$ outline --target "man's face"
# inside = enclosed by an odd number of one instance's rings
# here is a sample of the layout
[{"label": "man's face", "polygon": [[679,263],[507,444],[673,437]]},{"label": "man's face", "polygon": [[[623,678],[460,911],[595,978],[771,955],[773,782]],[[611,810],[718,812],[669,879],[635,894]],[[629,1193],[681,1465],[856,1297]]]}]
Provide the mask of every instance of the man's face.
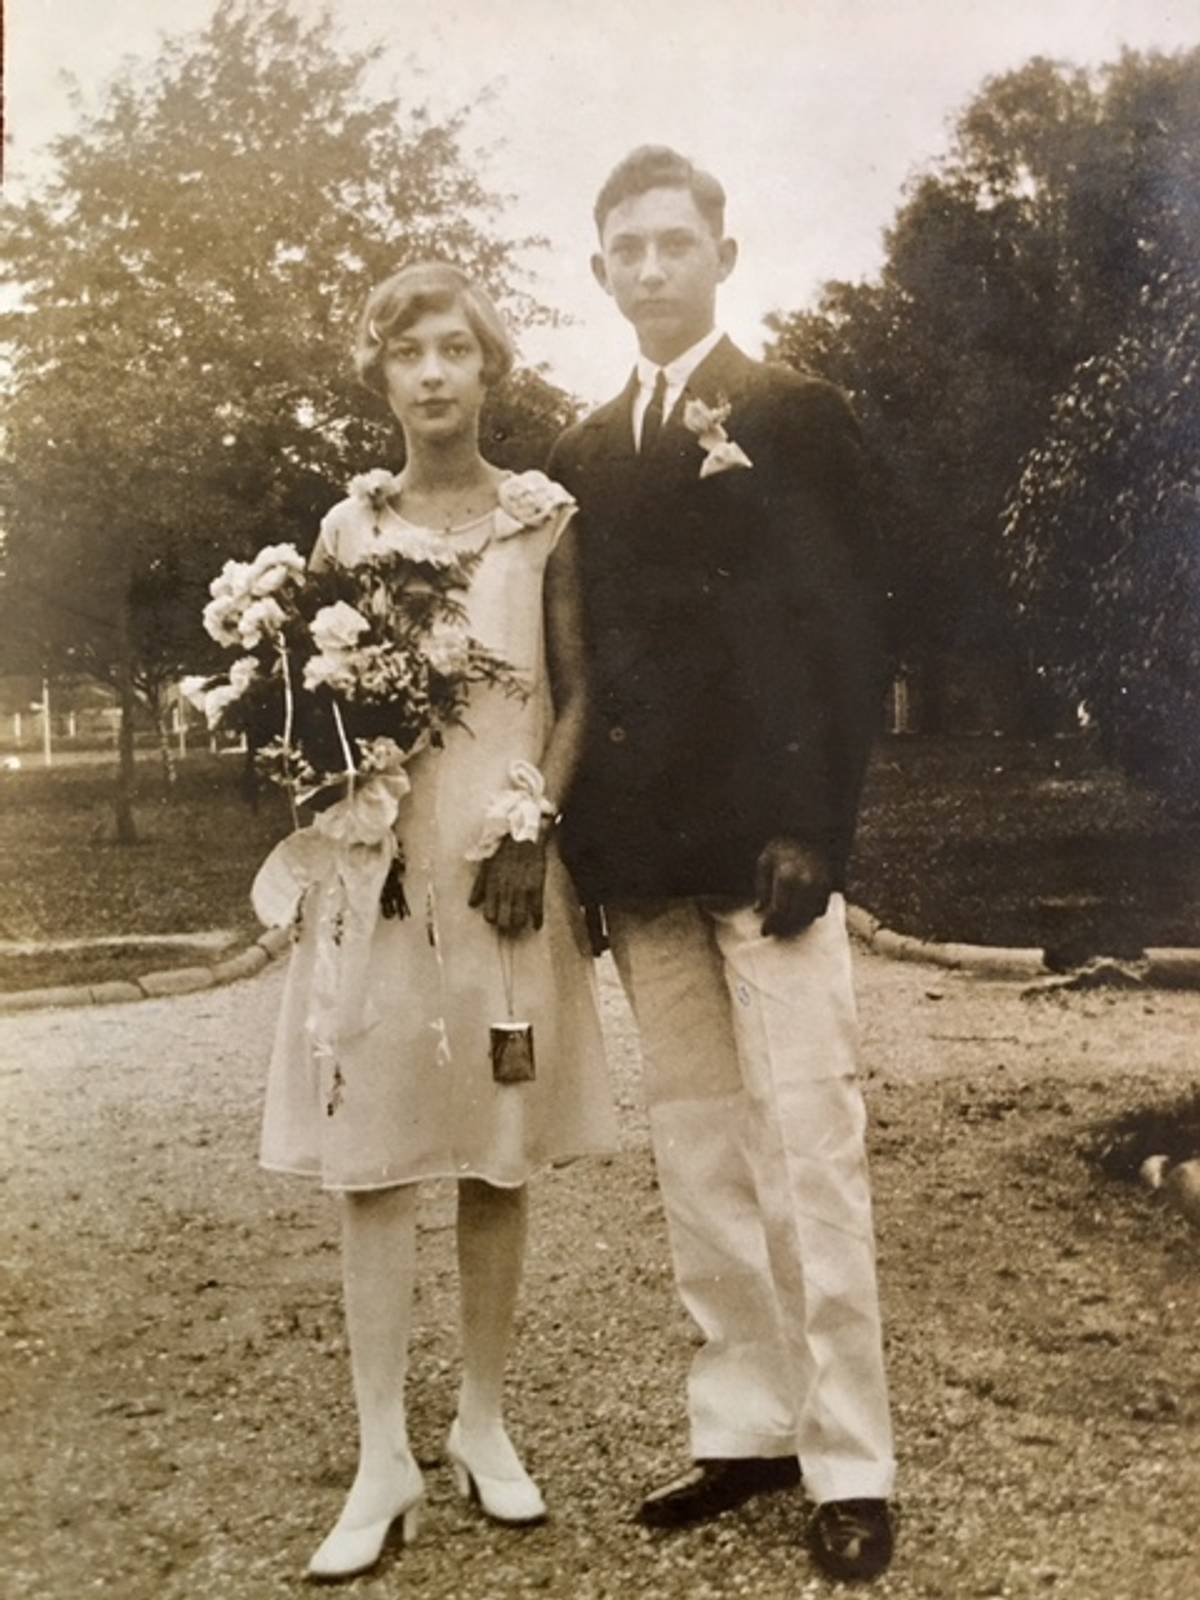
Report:
[{"label": "man's face", "polygon": [[617,204],[605,218],[600,251],[591,259],[594,275],[636,330],[640,349],[651,360],[664,365],[704,337],[714,326],[716,289],[736,264],[736,245],[729,239],[717,240],[687,187],[657,187]]}]

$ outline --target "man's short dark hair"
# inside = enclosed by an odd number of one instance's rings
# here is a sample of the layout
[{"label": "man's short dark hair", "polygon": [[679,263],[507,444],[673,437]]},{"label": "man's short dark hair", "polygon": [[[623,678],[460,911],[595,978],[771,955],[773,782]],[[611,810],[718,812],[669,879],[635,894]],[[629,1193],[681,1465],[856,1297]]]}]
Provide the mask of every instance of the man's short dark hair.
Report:
[{"label": "man's short dark hair", "polygon": [[605,220],[610,212],[621,203],[655,188],[676,187],[688,189],[699,211],[718,240],[724,236],[726,194],[720,182],[710,173],[697,167],[685,157],[667,146],[644,145],[636,148],[613,169],[600,191],[594,207],[594,217],[598,233],[602,240]]}]

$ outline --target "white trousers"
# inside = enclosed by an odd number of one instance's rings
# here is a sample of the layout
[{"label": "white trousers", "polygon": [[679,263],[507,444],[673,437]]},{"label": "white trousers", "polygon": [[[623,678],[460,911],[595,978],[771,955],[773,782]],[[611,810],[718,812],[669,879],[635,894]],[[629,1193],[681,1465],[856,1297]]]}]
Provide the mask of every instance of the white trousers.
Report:
[{"label": "white trousers", "polygon": [[680,1297],[704,1336],[688,1379],[688,1407],[693,1458],[799,1455],[807,1489],[816,1501],[890,1495],[894,1461],[882,1348],[869,1182],[864,1143],[865,1110],[855,1074],[857,1023],[843,900],[835,895],[825,916],[791,940],[764,937],[752,909],[692,899],[606,909],[613,954],[640,1033],[654,1151]]}]

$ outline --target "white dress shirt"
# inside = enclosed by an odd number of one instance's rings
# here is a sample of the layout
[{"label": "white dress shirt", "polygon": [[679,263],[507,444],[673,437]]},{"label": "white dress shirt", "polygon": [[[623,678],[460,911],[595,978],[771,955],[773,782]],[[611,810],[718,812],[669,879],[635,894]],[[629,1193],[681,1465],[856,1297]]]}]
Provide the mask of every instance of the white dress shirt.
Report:
[{"label": "white dress shirt", "polygon": [[666,378],[663,419],[665,423],[680,398],[687,383],[693,373],[724,336],[721,329],[713,329],[710,333],[662,368],[640,355],[637,364],[638,389],[634,399],[632,421],[635,444],[640,447],[643,420],[650,401],[658,373],[662,369]]}]

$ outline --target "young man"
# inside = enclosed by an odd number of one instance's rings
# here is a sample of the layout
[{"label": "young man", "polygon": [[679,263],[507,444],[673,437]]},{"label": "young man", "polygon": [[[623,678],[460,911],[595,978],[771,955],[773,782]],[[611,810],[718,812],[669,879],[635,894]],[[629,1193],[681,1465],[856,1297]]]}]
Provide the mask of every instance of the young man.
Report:
[{"label": "young man", "polygon": [[657,1528],[696,1522],[799,1479],[796,1456],[817,1509],[808,1530],[816,1559],[833,1577],[872,1577],[887,1566],[893,1546],[887,1507],[894,1471],[880,1332],[862,1100],[855,1078],[855,1012],[841,890],[882,683],[869,545],[861,506],[858,430],[841,393],[824,383],[750,360],[715,328],[716,290],[736,265],[736,244],[724,235],[724,191],[715,179],[664,147],[639,147],[611,173],[594,208],[600,243],[592,271],[636,332],[640,359],[623,393],[559,439],[550,469],[577,497],[592,708],[588,746],[563,827],[563,851],[585,901],[603,908],[613,954],[639,1026],[655,1153],[680,1295],[705,1337],[688,1379],[692,1471],[644,1500],[640,1520]]}]

